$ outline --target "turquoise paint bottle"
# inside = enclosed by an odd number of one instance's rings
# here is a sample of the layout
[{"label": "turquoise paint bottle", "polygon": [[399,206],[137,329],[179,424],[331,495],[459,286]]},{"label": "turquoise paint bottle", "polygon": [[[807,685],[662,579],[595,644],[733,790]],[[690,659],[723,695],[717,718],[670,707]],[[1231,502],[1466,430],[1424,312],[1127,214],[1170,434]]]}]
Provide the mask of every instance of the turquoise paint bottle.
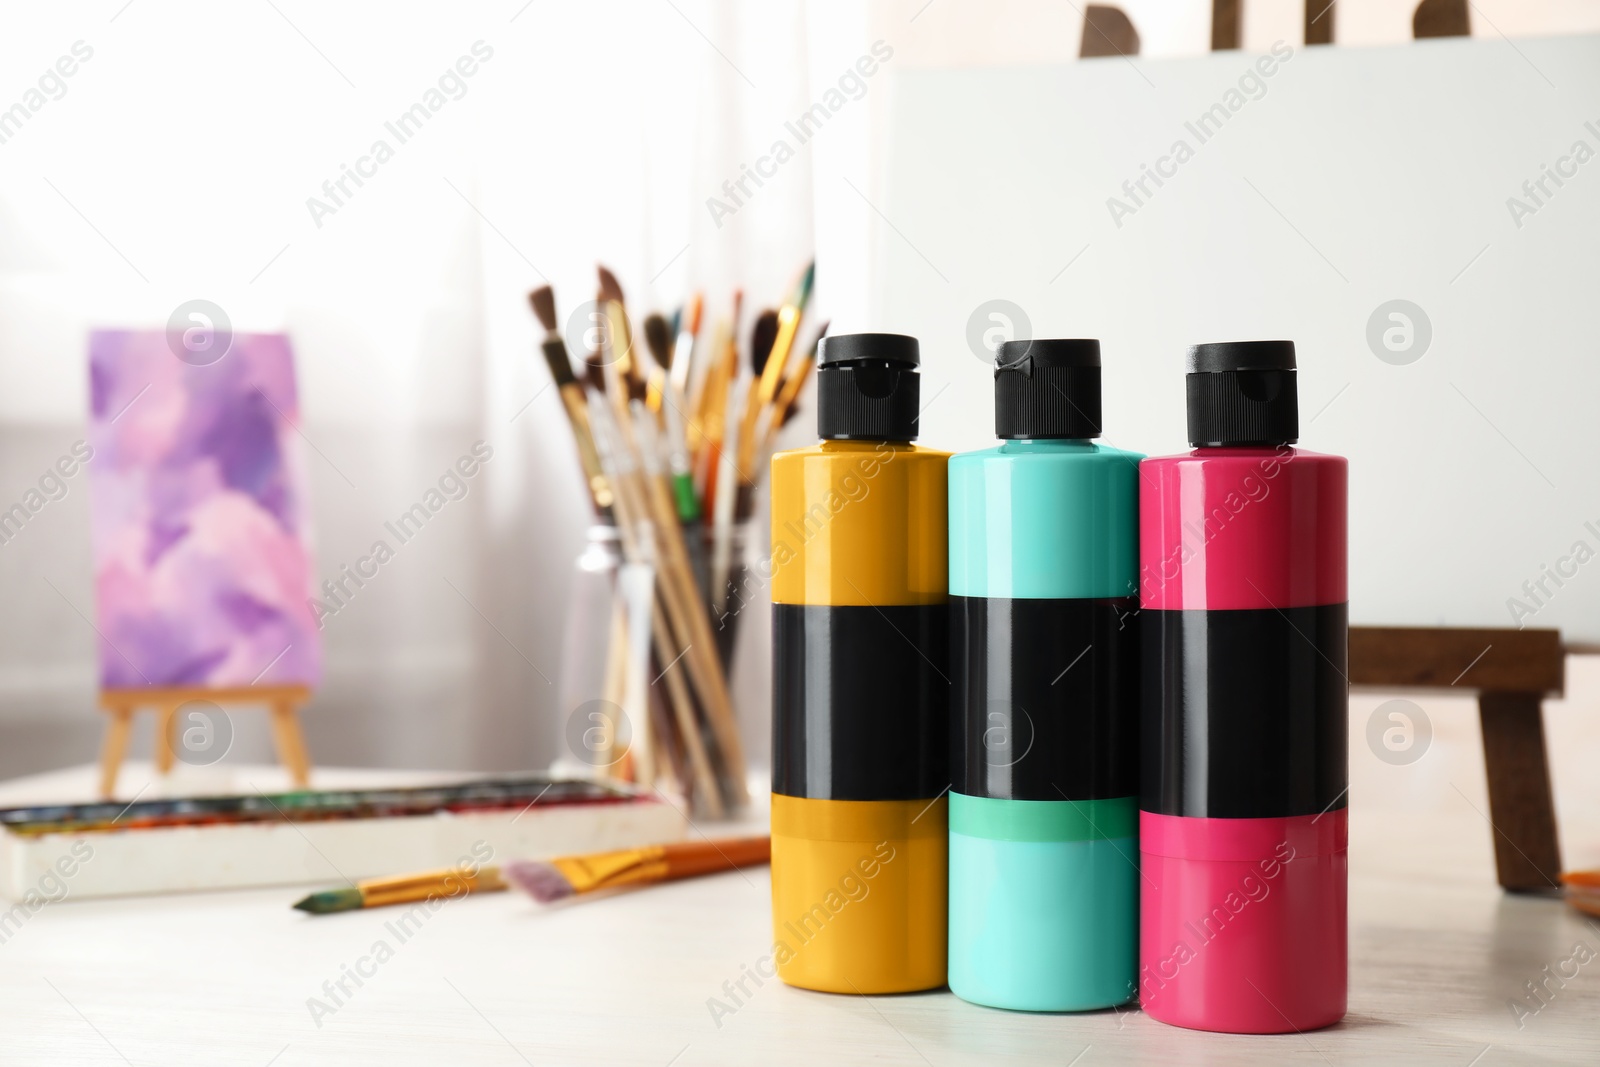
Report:
[{"label": "turquoise paint bottle", "polygon": [[1061,1011],[1104,1008],[1126,1002],[1135,994],[1138,932],[1138,462],[1142,456],[1093,443],[1101,430],[1099,344],[1092,340],[1007,341],[997,352],[995,375],[997,448],[954,456],[950,462],[950,609],[954,738],[950,806],[949,985],[956,994],[975,1003],[1016,1010]]}]

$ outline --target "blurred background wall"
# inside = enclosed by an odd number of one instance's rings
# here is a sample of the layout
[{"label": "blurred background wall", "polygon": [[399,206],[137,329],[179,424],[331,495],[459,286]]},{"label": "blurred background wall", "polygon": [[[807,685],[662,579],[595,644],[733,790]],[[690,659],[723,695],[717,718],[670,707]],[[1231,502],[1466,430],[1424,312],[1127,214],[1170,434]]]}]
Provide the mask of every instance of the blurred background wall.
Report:
[{"label": "blurred background wall", "polygon": [[[319,576],[334,577],[480,439],[495,450],[484,472],[325,625],[327,680],[304,719],[320,763],[494,769],[544,765],[557,754],[560,711],[554,704],[566,589],[587,520],[558,399],[538,358],[526,291],[548,280],[565,315],[593,293],[596,260],[616,270],[636,311],[675,308],[693,288],[707,292],[709,318],[726,313],[735,285],[757,306],[776,303],[813,253],[820,261],[815,320],[862,329],[875,197],[867,161],[879,142],[895,71],[924,66],[1070,61],[1081,51],[1082,15],[1072,4],[943,0],[613,0],[328,6],[293,0],[222,5],[172,0],[108,0],[78,5],[9,5],[0,15],[0,110],[24,102],[0,143],[0,508],[18,499],[85,431],[87,330],[97,326],[161,327],[178,304],[198,297],[220,304],[238,330],[286,330],[296,344]],[[0,776],[86,761],[98,738],[86,480],[78,477],[0,549]],[[817,133],[727,215],[707,208],[879,41],[893,52]],[[1206,50],[1211,4],[1133,0],[1120,5],[1140,24],[1146,56]],[[746,613],[734,688],[754,762],[766,760],[767,612]],[[1474,35],[1560,30],[1600,29],[1595,5],[1480,0]],[[1389,44],[1410,36],[1406,3],[1339,0],[1337,40]],[[1243,47],[1303,41],[1303,4],[1258,0],[1246,6]],[[271,758],[262,718],[242,716],[235,759]],[[403,143],[386,126],[427,100],[443,101]],[[34,110],[26,96],[64,55],[79,57]],[[327,190],[349,167],[368,173],[335,201]],[[811,436],[805,417],[788,430],[793,441]],[[393,157],[364,164],[382,139]]]},{"label": "blurred background wall", "polygon": [[[526,291],[550,281],[565,314],[593,294],[597,260],[616,270],[637,310],[676,307],[693,284],[723,313],[735,283],[774,303],[812,252],[810,168],[797,160],[718,228],[702,204],[807,97],[808,24],[802,3],[395,4],[338,8],[290,2],[231,5],[120,0],[68,9],[12,6],[0,15],[0,109],[17,102],[63,56],[88,54],[39,109],[12,121],[0,146],[0,496],[9,507],[86,431],[86,331],[97,326],[161,327],[177,304],[200,297],[222,306],[237,330],[287,330],[296,347],[319,577],[338,577],[477,440],[495,449],[484,470],[325,625],[327,677],[304,721],[320,763],[477,768],[543,766],[557,754],[555,694],[566,587],[587,523],[557,396],[539,359]],[[98,735],[87,479],[80,476],[0,549],[0,775],[80,762],[92,757]],[[234,759],[271,758],[262,717],[242,716]],[[403,143],[385,123],[444,99]],[[336,200],[325,188],[349,168],[373,173]],[[764,733],[765,674],[750,680],[756,725]],[[764,634],[751,633],[743,648],[763,664]],[[383,139],[393,157],[362,162]]]}]

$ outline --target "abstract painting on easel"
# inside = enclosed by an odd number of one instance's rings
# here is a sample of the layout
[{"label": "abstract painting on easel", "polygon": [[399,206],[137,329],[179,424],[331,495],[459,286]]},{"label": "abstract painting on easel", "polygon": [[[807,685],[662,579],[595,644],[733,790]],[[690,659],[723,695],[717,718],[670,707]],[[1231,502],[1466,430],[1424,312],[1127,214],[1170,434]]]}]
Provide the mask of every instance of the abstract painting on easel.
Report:
[{"label": "abstract painting on easel", "polygon": [[292,353],[287,337],[275,334],[234,334],[220,358],[194,362],[161,331],[95,331],[90,340],[92,524],[101,685],[104,690],[176,687],[316,686],[321,674],[321,645],[310,603],[312,577],[306,485],[297,436],[299,414]]}]

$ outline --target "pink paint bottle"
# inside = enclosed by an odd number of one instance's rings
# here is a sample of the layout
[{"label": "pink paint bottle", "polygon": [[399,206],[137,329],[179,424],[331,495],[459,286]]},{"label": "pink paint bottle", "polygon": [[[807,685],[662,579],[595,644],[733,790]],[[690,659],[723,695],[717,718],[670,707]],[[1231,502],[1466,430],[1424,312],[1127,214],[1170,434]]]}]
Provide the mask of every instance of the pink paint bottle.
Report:
[{"label": "pink paint bottle", "polygon": [[1140,480],[1142,699],[1140,999],[1144,1010],[1159,1021],[1195,1029],[1247,1033],[1302,1031],[1330,1025],[1345,1015],[1347,999],[1347,460],[1296,449],[1298,418],[1294,345],[1286,340],[1198,345],[1189,350],[1187,384],[1189,454],[1144,460]]}]

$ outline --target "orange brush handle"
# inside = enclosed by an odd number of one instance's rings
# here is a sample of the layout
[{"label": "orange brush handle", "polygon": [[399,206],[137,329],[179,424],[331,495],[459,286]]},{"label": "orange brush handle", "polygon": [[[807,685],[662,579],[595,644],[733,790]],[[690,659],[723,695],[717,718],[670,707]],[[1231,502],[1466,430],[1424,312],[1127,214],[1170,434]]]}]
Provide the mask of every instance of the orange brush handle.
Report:
[{"label": "orange brush handle", "polygon": [[688,842],[662,846],[662,861],[666,863],[667,872],[663,880],[679,879],[770,862],[770,837],[757,837]]}]

